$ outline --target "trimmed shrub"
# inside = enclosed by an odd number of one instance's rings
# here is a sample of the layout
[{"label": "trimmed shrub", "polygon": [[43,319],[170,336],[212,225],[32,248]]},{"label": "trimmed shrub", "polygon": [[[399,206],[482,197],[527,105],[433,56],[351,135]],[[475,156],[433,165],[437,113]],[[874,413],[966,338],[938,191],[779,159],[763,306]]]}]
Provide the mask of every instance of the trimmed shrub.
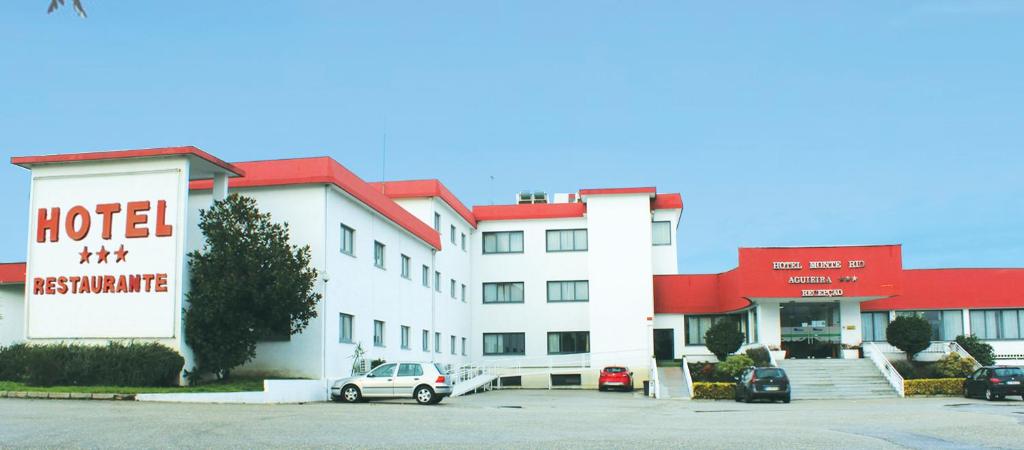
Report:
[{"label": "trimmed shrub", "polygon": [[745,354],[753,361],[753,365],[759,367],[767,367],[771,365],[769,352],[763,347],[753,347],[746,350]]},{"label": "trimmed shrub", "polygon": [[927,379],[944,378],[944,375],[940,375],[937,369],[937,364],[933,362],[914,362],[903,360],[891,361],[894,367],[905,380],[914,379]]},{"label": "trimmed shrub", "polygon": [[968,336],[961,335],[956,337],[956,342],[968,352],[977,362],[983,366],[989,366],[995,363],[994,349],[990,345],[982,341],[976,335],[972,334]]},{"label": "trimmed shrub", "polygon": [[721,380],[730,380],[734,377],[738,376],[743,370],[754,365],[754,361],[746,355],[730,355],[725,361],[718,364],[715,369],[716,373]]},{"label": "trimmed shrub", "polygon": [[971,374],[974,370],[975,360],[969,357],[965,358],[956,353],[950,353],[939,360],[935,365],[936,373],[943,378],[964,378]]},{"label": "trimmed shrub", "polygon": [[156,343],[124,343],[112,342],[105,346],[82,345],[72,344],[27,345],[11,346],[0,351],[0,366],[5,380],[21,382],[34,386],[75,385],[85,386],[94,385],[143,387],[148,386],[172,386],[177,384],[179,374],[184,364],[184,358],[174,350]]},{"label": "trimmed shrub", "polygon": [[727,356],[735,352],[742,346],[745,336],[739,329],[736,321],[727,319],[717,321],[705,332],[705,345],[720,361],[724,361]]},{"label": "trimmed shrub", "polygon": [[693,399],[703,399],[720,400],[727,399],[731,400],[735,398],[734,383],[716,382],[693,382]]},{"label": "trimmed shrub", "polygon": [[688,363],[688,367],[693,381],[707,382],[720,381],[727,381],[725,380],[719,380],[716,374],[716,363],[701,362],[696,363]]},{"label": "trimmed shrub", "polygon": [[378,358],[370,361],[370,369],[372,370],[381,365],[386,363],[386,359]]},{"label": "trimmed shrub", "polygon": [[937,379],[925,379],[905,380],[904,385],[905,395],[909,396],[924,395],[947,395],[958,396],[963,394],[964,378],[939,378]]},{"label": "trimmed shrub", "polygon": [[905,352],[908,360],[913,360],[914,355],[926,349],[931,343],[932,332],[930,323],[925,319],[913,316],[900,316],[890,323],[886,330],[887,342]]}]

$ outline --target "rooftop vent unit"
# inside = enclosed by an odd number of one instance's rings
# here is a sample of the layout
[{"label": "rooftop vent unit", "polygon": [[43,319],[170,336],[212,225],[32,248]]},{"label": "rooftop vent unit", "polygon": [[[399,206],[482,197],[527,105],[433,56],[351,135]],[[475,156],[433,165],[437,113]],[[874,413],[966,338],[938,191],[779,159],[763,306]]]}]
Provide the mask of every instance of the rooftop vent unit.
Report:
[{"label": "rooftop vent unit", "polygon": [[517,204],[541,204],[548,203],[547,197],[544,192],[536,192],[522,191],[517,196]]}]

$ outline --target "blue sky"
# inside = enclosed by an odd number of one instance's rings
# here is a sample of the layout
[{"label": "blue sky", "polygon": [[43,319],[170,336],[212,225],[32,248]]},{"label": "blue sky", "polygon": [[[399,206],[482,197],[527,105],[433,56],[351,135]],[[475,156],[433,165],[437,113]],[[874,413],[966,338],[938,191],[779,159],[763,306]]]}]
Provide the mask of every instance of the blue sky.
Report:
[{"label": "blue sky", "polygon": [[[228,161],[330,155],[369,181],[381,179],[381,145],[387,135],[386,179],[439,178],[467,204],[507,203],[519,189],[570,192],[579,188],[656,185],[660,191],[682,193],[686,205],[679,231],[681,273],[716,272],[734,267],[738,246],[903,243],[905,267],[1024,267],[1024,26],[1024,1],[702,2],[387,2],[120,2],[84,0],[90,18],[81,20],[68,8],[47,16],[47,0],[0,2],[0,156],[193,144]],[[29,173],[2,163],[0,179],[6,213],[0,217],[0,261],[24,260]]]}]

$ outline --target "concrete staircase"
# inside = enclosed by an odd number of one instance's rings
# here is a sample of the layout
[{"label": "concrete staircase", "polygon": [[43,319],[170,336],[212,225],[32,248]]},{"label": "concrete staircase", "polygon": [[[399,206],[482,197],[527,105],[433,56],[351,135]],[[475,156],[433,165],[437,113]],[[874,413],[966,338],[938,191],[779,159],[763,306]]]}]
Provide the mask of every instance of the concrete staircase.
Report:
[{"label": "concrete staircase", "polygon": [[779,365],[785,370],[790,381],[793,399],[868,399],[897,397],[896,393],[870,359],[786,359],[779,361]]}]

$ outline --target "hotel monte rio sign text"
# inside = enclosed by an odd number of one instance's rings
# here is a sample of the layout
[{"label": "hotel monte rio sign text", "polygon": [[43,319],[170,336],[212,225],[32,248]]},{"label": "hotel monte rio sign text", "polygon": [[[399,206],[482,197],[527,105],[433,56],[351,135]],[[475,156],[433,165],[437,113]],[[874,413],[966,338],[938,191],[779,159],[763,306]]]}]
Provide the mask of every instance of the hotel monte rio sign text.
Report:
[{"label": "hotel monte rio sign text", "polygon": [[[812,275],[794,275],[788,277],[788,283],[794,285],[831,285],[836,281],[846,283],[852,283],[858,281],[858,276],[838,272],[844,270],[855,271],[866,267],[866,262],[862,260],[810,260],[805,266],[803,261],[772,261],[771,266],[772,270],[781,271],[794,271],[808,269],[812,271]],[[845,294],[843,288],[813,288],[800,290],[801,297],[841,297]]]}]

